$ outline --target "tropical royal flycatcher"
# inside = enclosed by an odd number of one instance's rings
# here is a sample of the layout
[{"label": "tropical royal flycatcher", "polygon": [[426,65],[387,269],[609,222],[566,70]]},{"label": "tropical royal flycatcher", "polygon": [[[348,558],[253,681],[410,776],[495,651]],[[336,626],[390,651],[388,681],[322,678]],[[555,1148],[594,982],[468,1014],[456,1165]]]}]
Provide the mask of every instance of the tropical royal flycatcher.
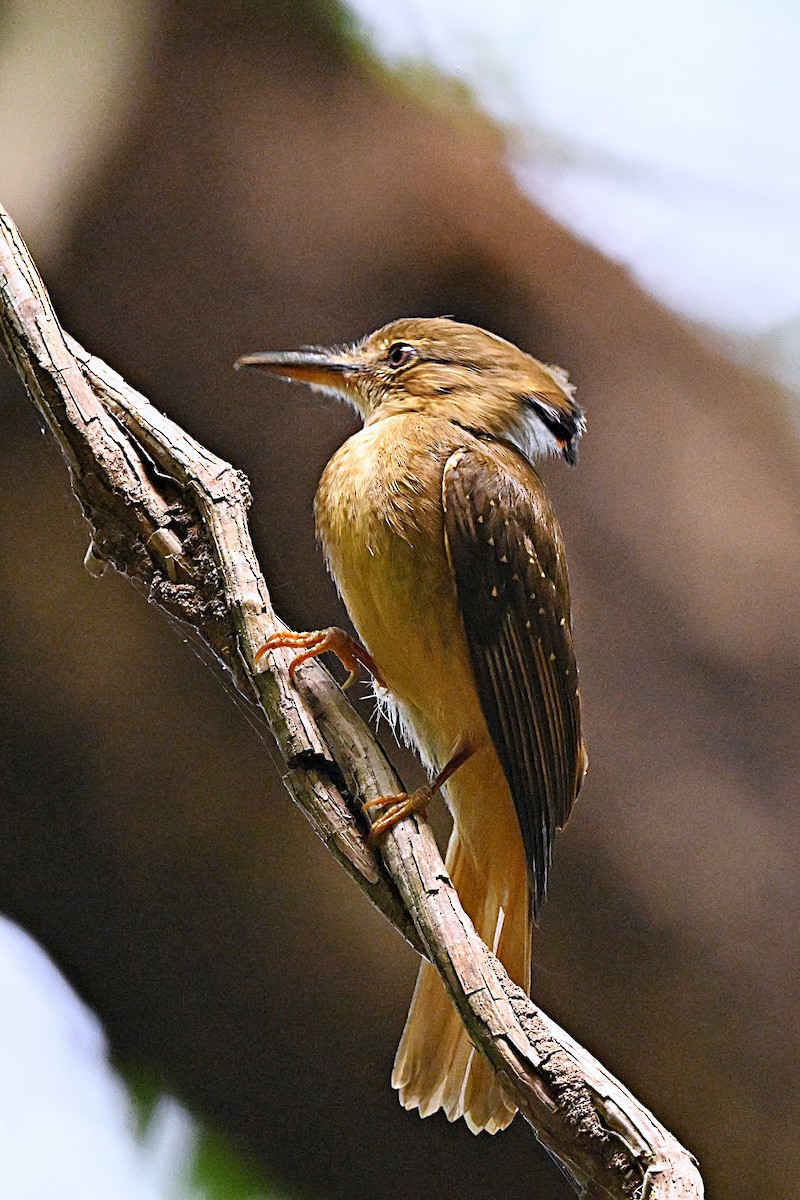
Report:
[{"label": "tropical royal flycatcher", "polygon": [[[482,329],[443,318],[396,320],[351,347],[251,354],[237,361],[345,398],[365,422],[328,462],[316,494],[315,517],[325,557],[363,647],[340,630],[274,635],[262,650],[297,646],[293,671],[309,658],[331,649],[354,674],[360,664],[374,673],[377,695],[434,775],[432,784],[406,797],[388,797],[371,805],[382,813],[371,828],[374,841],[411,812],[422,811],[441,787],[455,822],[445,858],[448,873],[477,931],[519,985],[530,991],[531,924],[544,902],[555,831],[565,825],[586,769],[564,547],[558,521],[532,461],[553,454],[573,464],[585,420],[565,374]],[[442,1108],[450,1120],[463,1116],[472,1130],[495,1132],[509,1124],[516,1110],[503,1092],[490,1065],[474,1050],[433,966],[423,962],[392,1075],[402,1103],[426,1116]]]}]

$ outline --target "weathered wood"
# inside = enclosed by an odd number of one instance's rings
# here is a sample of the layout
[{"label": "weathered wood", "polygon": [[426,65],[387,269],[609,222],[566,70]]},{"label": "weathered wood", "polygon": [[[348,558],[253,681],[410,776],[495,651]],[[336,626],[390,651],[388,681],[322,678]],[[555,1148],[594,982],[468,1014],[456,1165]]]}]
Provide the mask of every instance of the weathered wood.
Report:
[{"label": "weathered wood", "polygon": [[273,610],[248,531],[249,486],[243,475],[204,448],[61,330],[39,275],[12,222],[0,208],[0,332],[6,351],[58,441],[70,470],[72,486],[92,530],[87,566],[98,573],[109,561],[166,610],[190,625],[210,648],[243,697],[267,718],[287,766],[285,784],[331,852],[404,937],[434,962],[475,1044],[493,1065],[539,1139],[565,1167],[580,1196],[643,1200],[687,1200],[704,1195],[695,1160],[616,1079],[525,996],[476,934],[447,875],[429,826],[412,816],[385,837],[380,863],[365,842],[366,819],[357,816],[363,801],[404,790],[382,750],[326,671],[317,663],[307,664],[294,687],[288,676],[288,653],[274,653],[255,671],[253,654],[271,632],[283,627]]}]

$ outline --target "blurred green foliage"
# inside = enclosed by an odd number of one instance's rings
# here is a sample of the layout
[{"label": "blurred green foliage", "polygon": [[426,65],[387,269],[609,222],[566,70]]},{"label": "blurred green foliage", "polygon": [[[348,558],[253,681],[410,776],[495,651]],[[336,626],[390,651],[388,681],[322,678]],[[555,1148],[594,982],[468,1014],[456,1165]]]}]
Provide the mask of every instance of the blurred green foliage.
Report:
[{"label": "blurred green foliage", "polygon": [[[184,1110],[187,1121],[191,1123],[191,1136],[170,1148],[175,1160],[165,1165],[164,1177],[170,1181],[162,1200],[289,1200],[287,1194],[273,1186],[222,1137]],[[177,1103],[149,1074],[135,1067],[126,1066],[121,1072],[129,1094],[134,1112],[136,1138],[141,1143],[153,1142],[158,1136],[155,1126],[161,1118],[164,1103]]]}]

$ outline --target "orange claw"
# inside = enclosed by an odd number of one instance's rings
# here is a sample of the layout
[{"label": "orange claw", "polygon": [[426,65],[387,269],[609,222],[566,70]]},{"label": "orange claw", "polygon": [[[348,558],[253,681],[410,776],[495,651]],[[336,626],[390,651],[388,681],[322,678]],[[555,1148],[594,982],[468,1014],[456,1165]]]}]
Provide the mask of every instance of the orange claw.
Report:
[{"label": "orange claw", "polygon": [[270,650],[289,647],[300,648],[301,652],[294,657],[289,668],[290,679],[294,680],[295,673],[302,664],[326,652],[335,654],[349,673],[342,690],[349,688],[357,680],[359,667],[363,667],[371,673],[380,687],[386,686],[374,660],[366,650],[343,630],[337,627],[331,627],[323,630],[306,632],[280,631],[270,636],[254,655],[254,666]]},{"label": "orange claw", "polygon": [[427,820],[427,809],[434,795],[433,785],[426,785],[411,793],[380,797],[367,802],[363,806],[364,811],[386,810],[383,815],[371,824],[367,838],[368,846],[375,847],[385,835],[401,821],[413,813],[419,813],[423,820]]},{"label": "orange claw", "polygon": [[383,815],[371,824],[367,839],[369,845],[374,848],[383,837],[401,821],[413,813],[419,813],[423,820],[427,820],[427,809],[433,798],[452,776],[475,752],[476,747],[468,742],[458,748],[447,763],[430,784],[425,785],[413,792],[379,797],[365,802],[362,807],[362,811],[367,812],[385,810]]}]

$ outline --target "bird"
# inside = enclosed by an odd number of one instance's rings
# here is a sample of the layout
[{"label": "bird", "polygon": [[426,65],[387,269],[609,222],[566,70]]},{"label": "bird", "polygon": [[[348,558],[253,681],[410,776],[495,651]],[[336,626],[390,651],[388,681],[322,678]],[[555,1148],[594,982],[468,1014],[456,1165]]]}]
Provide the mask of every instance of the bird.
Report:
[{"label": "bird", "polygon": [[[373,844],[413,812],[423,819],[432,797],[441,790],[454,820],[444,866],[475,929],[518,985],[530,994],[532,928],[544,905],[556,831],[565,825],[587,768],[564,542],[556,514],[534,463],[551,455],[574,465],[586,420],[566,374],[487,330],[446,317],[397,319],[354,344],[246,354],[235,363],[300,383],[350,403],[363,424],[335,453],[322,473],[314,504],[318,540],[359,640],[338,629],[274,633],[258,653],[293,646],[292,676],[307,660],[330,650],[342,660],[351,682],[362,667],[372,672],[376,697],[405,740],[416,747],[432,778],[425,788],[371,802]],[[474,1049],[434,967],[423,961],[391,1076],[403,1105],[426,1117],[442,1108],[451,1121],[463,1117],[471,1131],[495,1133],[508,1125],[517,1111],[486,1060]]]}]

